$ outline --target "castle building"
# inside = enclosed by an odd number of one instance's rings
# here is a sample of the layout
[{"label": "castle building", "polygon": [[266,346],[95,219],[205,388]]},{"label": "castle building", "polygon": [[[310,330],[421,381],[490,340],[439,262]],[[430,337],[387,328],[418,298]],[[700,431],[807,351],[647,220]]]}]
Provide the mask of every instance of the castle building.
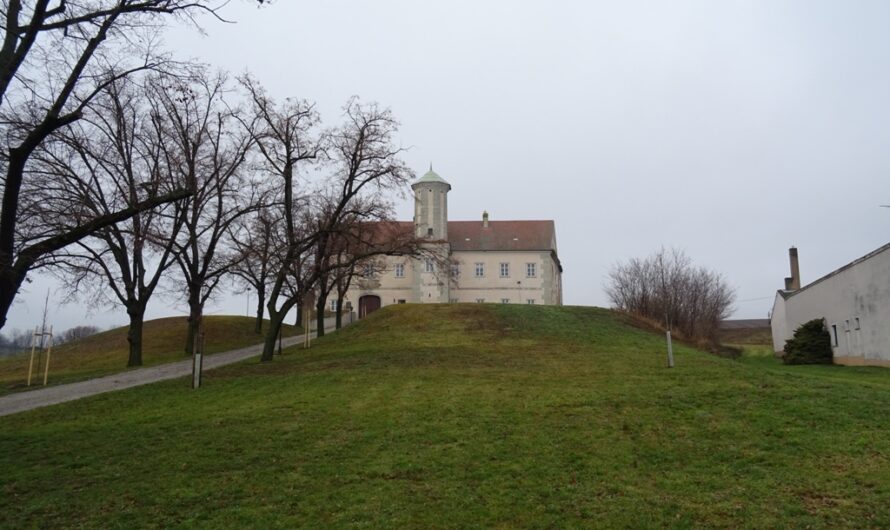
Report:
[{"label": "castle building", "polygon": [[[412,224],[415,236],[422,241],[424,257],[391,256],[383,257],[373,271],[353,282],[344,299],[344,306],[351,305],[361,318],[385,305],[404,303],[489,303],[562,305],[562,268],[557,251],[555,224],[553,220],[524,220],[492,221],[486,212],[479,221],[448,221],[448,195],[452,186],[431,169],[412,186],[415,202],[413,222],[400,222],[409,231]],[[337,300],[330,300],[333,309]]]}]

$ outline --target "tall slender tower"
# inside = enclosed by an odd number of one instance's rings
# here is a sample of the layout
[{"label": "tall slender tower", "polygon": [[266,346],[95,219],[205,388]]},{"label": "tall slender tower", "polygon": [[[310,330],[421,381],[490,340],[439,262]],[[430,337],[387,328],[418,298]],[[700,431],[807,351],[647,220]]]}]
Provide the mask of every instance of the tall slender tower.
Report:
[{"label": "tall slender tower", "polygon": [[451,189],[451,185],[434,172],[431,165],[430,170],[426,173],[416,182],[412,186],[415,198],[415,213],[414,217],[415,235],[419,238],[442,241],[447,241],[447,194]]},{"label": "tall slender tower", "polygon": [[427,241],[422,245],[428,254],[415,261],[414,288],[415,299],[421,303],[449,303],[450,283],[450,267],[448,263],[450,252],[447,229],[448,220],[447,211],[447,195],[451,188],[450,184],[433,171],[431,165],[430,170],[411,186],[415,197],[415,213],[414,217],[415,237]]}]

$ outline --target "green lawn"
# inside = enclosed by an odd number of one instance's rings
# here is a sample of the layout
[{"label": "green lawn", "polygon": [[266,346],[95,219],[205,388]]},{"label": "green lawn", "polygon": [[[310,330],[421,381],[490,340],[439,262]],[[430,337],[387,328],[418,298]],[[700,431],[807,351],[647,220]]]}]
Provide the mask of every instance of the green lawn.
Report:
[{"label": "green lawn", "polygon": [[[48,385],[68,383],[124,371],[128,360],[127,326],[93,335],[78,341],[57,346],[51,353]],[[185,317],[169,317],[145,322],[143,337],[143,366],[151,366],[189,358],[184,353],[187,330],[187,321]],[[208,354],[217,353],[261,343],[264,337],[254,333],[255,318],[235,316],[206,316],[204,320],[205,330],[205,347]],[[30,389],[26,386],[30,354],[0,358],[0,395]],[[41,386],[43,381],[43,371],[37,372],[37,361],[35,356],[34,374],[32,378],[32,388]],[[284,334],[288,336],[300,332],[286,324]]]},{"label": "green lawn", "polygon": [[151,385],[0,419],[0,525],[7,527],[165,528],[170,527],[237,528],[651,528],[880,528],[890,526],[890,370],[817,366],[786,367],[771,357],[719,358],[678,345],[675,369],[666,369],[662,337],[633,326],[617,313],[591,308],[465,304],[436,306],[393,305],[357,324],[317,341],[311,350],[292,349],[268,365],[253,361],[207,373],[205,388],[192,392],[184,379]]}]

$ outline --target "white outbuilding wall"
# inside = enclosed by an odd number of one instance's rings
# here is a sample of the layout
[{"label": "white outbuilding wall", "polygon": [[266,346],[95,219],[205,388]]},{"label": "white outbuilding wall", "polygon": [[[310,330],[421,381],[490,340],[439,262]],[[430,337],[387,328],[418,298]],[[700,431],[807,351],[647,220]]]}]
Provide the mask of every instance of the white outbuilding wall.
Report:
[{"label": "white outbuilding wall", "polygon": [[782,351],[785,342],[801,324],[813,319],[824,319],[831,336],[835,363],[851,365],[890,365],[890,245],[887,245],[854,262],[823,277],[797,291],[778,293],[771,318],[774,347],[776,351]]}]

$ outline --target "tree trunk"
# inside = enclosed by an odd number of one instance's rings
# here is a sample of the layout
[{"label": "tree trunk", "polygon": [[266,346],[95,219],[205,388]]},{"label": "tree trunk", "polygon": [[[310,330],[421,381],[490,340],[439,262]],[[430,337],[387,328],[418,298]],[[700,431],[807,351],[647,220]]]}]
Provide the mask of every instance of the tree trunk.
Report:
[{"label": "tree trunk", "polygon": [[261,334],[262,332],[265,303],[265,294],[264,290],[258,290],[257,292],[258,300],[257,313],[255,325],[255,334]]},{"label": "tree trunk", "polygon": [[339,330],[342,326],[342,299],[343,301],[342,295],[337,299],[336,306],[335,325],[335,329]]},{"label": "tree trunk", "polygon": [[302,303],[298,303],[296,307],[296,312],[295,327],[302,330],[303,324],[303,310]]},{"label": "tree trunk", "polygon": [[263,352],[261,358],[261,362],[269,362],[273,360],[274,355],[278,340],[278,336],[282,326],[284,318],[287,314],[287,310],[276,311],[274,312],[270,310],[270,324],[265,336]]},{"label": "tree trunk", "polygon": [[194,342],[202,315],[202,305],[198,300],[198,296],[189,296],[189,312],[186,341],[184,350],[186,355],[193,355]]},{"label": "tree trunk", "polygon": [[323,292],[321,292],[318,299],[316,303],[316,325],[317,337],[321,337],[325,335],[324,325],[325,317],[326,297]]},{"label": "tree trunk", "polygon": [[127,366],[129,367],[142,366],[142,357],[144,314],[145,307],[139,304],[135,304],[127,310],[130,322],[128,330],[127,339],[129,346],[129,356]]},{"label": "tree trunk", "polygon": [[0,329],[4,328],[6,321],[8,312],[11,307],[20,286],[24,282],[25,275],[20,273],[11,263],[7,264],[5,258],[0,265]]},{"label": "tree trunk", "polygon": [[0,215],[0,259],[2,279],[0,283],[0,329],[5,325],[8,312],[24,278],[15,268],[15,242],[16,224],[18,217],[18,209],[19,195],[22,183],[25,164],[30,152],[19,147],[8,150],[7,169],[4,181],[4,190]]}]

